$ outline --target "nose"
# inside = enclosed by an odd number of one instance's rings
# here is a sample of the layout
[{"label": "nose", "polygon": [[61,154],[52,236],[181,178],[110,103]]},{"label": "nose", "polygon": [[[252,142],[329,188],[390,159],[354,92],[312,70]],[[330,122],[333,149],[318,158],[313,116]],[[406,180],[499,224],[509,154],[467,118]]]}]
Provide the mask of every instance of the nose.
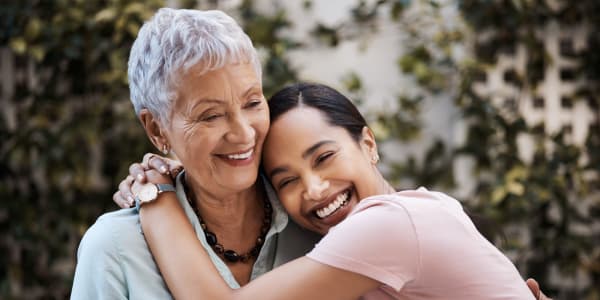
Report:
[{"label": "nose", "polygon": [[230,120],[230,128],[227,137],[230,142],[240,144],[249,144],[253,143],[255,136],[255,131],[250,121],[241,113],[236,113]]},{"label": "nose", "polygon": [[329,181],[323,179],[319,176],[315,174],[306,177],[305,184],[305,190],[302,197],[306,200],[319,200],[324,197],[324,193],[329,187]]}]

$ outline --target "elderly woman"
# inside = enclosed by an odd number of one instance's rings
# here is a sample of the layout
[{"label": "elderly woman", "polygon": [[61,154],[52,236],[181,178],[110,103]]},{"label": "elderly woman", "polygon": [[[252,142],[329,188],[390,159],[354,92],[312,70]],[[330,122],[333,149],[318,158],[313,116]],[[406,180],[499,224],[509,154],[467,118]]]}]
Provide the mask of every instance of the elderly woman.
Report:
[{"label": "elderly woman", "polygon": [[[148,185],[140,200],[150,202],[161,193],[175,193],[203,246],[212,250],[211,260],[230,287],[237,288],[274,267],[304,254],[313,246],[318,237],[290,222],[277,201],[275,194],[258,172],[263,142],[269,126],[268,108],[262,90],[261,69],[257,54],[249,38],[232,18],[218,11],[177,10],[165,8],[158,11],[155,16],[142,27],[131,50],[128,74],[132,101],[136,112],[151,142],[164,154],[172,154],[180,160],[185,169],[177,178],[174,185]],[[154,261],[142,234],[136,209],[132,208],[105,214],[86,232],[79,247],[78,259],[71,299],[167,299],[172,297]]]}]

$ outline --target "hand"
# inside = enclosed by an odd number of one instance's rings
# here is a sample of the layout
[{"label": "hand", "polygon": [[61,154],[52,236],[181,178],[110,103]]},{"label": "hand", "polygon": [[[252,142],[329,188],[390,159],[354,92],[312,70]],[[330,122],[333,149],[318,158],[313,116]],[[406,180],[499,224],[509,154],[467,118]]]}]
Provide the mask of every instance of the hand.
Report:
[{"label": "hand", "polygon": [[131,187],[131,191],[135,196],[139,193],[141,188],[147,183],[158,184],[169,184],[173,185],[174,181],[170,176],[170,174],[163,174],[156,170],[152,169],[148,169],[144,171],[145,180],[146,179],[143,183],[138,180],[134,181]]},{"label": "hand", "polygon": [[535,279],[530,278],[526,280],[527,285],[532,292],[536,298],[538,300],[553,300],[542,293],[540,289],[539,286],[539,285]]},{"label": "hand", "polygon": [[[159,156],[152,153],[146,153],[141,163],[134,163],[129,166],[129,174],[119,185],[119,190],[113,194],[113,201],[122,208],[128,208],[134,206],[134,194],[132,191],[133,182],[145,183],[148,178],[146,172],[148,170],[152,169],[161,174],[170,175],[173,180],[183,169],[183,167],[179,161]],[[153,182],[157,184],[161,182]]]}]

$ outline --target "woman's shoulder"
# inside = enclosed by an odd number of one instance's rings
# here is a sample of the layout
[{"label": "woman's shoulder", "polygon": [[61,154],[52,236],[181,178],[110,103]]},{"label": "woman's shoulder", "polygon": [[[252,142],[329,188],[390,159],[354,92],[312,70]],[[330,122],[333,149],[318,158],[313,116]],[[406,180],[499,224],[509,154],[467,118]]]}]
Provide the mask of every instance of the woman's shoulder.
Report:
[{"label": "woman's shoulder", "polygon": [[389,194],[377,195],[366,198],[359,203],[355,209],[354,213],[358,213],[366,209],[395,210],[401,209],[409,213],[413,210],[424,209],[426,210],[431,209],[435,210],[440,209],[450,209],[458,211],[462,211],[462,206],[459,201],[441,192],[434,191],[430,191],[423,187],[413,190],[404,190]]},{"label": "woman's shoulder", "polygon": [[80,243],[79,250],[79,255],[83,253],[93,253],[93,256],[101,253],[110,254],[117,254],[122,247],[127,247],[127,243],[132,243],[137,239],[144,240],[139,221],[139,216],[137,212],[133,207],[129,209],[122,209],[115,211],[106,213],[100,216],[93,225],[88,228],[83,237]]}]

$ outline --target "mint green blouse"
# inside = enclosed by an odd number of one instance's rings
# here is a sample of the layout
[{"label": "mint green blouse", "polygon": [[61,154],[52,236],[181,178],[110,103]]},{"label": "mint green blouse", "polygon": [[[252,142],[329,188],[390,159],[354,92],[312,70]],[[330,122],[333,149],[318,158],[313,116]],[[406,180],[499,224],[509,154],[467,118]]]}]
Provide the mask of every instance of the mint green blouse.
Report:
[{"label": "mint green blouse", "polygon": [[[70,299],[173,299],[166,285],[144,239],[137,211],[132,208],[103,214],[86,232],[79,246],[77,256],[78,260]],[[276,194],[266,179],[263,177],[268,198],[273,208],[273,219],[263,247],[253,266],[251,279],[254,279],[277,266],[303,255],[311,250],[321,236],[301,228],[289,219],[278,200]],[[176,194],[196,232],[198,238],[225,281],[233,288],[239,288],[239,285],[224,262],[207,243],[197,217],[189,204],[181,182],[183,173],[176,179]]]}]

